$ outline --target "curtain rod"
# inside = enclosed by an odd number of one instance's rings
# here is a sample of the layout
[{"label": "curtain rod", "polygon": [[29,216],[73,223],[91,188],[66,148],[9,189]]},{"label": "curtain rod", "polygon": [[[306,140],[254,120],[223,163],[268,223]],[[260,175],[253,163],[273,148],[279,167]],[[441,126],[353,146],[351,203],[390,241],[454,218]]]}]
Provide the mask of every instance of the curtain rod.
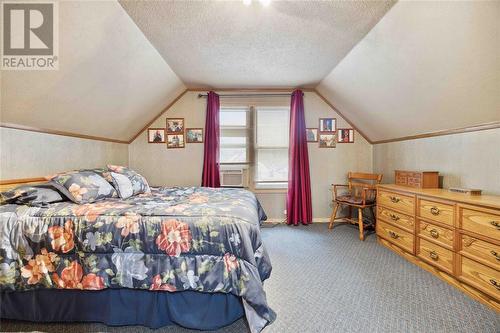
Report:
[{"label": "curtain rod", "polygon": [[[218,96],[221,98],[230,98],[251,97],[289,97],[293,94],[289,93],[267,93],[269,94],[261,93],[256,93],[258,94],[252,93],[247,93],[245,94],[222,94]],[[205,98],[209,95],[207,94],[200,94],[202,93],[198,94],[198,98]]]}]

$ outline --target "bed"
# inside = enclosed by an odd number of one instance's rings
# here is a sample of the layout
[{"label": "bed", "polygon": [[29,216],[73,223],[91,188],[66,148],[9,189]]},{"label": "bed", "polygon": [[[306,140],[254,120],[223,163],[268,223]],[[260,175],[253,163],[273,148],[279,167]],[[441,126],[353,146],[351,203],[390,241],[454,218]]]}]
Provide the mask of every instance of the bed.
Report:
[{"label": "bed", "polygon": [[155,328],[175,323],[189,328],[204,329],[217,329],[245,316],[251,332],[259,332],[277,317],[267,303],[263,283],[270,275],[272,267],[260,235],[260,224],[265,215],[253,193],[240,189],[218,189],[194,187],[162,187],[151,189],[151,193],[136,195],[126,199],[110,198],[93,203],[79,204],[65,201],[37,207],[15,204],[0,205],[0,282],[2,302],[1,317],[5,319],[40,321],[87,321],[102,322],[109,325],[143,325]]}]

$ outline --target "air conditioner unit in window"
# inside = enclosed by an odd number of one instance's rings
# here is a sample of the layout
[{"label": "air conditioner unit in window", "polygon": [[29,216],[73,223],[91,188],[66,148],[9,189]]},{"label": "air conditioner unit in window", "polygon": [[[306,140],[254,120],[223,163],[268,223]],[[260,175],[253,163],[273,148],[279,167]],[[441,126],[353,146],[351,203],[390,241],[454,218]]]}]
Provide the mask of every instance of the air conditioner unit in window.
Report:
[{"label": "air conditioner unit in window", "polygon": [[231,167],[233,168],[223,169],[220,172],[220,177],[221,187],[248,187],[247,172],[247,168],[239,168]]}]

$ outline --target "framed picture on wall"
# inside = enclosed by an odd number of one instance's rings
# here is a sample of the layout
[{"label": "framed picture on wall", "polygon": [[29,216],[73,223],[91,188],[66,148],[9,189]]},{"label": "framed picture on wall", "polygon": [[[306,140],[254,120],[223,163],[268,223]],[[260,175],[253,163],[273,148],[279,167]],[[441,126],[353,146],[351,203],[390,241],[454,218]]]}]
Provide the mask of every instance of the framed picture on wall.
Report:
[{"label": "framed picture on wall", "polygon": [[151,143],[165,143],[165,129],[163,128],[149,128],[148,131],[148,142]]},{"label": "framed picture on wall", "polygon": [[189,143],[203,143],[203,129],[201,128],[187,128],[186,131],[186,142]]},{"label": "framed picture on wall", "polygon": [[337,142],[340,143],[354,143],[354,129],[338,129],[337,134]]},{"label": "framed picture on wall", "polygon": [[320,133],[319,136],[319,148],[335,148],[336,146],[336,134],[334,133]]},{"label": "framed picture on wall", "polygon": [[183,133],[184,131],[184,118],[167,118],[166,120],[166,124],[167,134],[172,133]]},{"label": "framed picture on wall", "polygon": [[320,118],[319,121],[319,131],[322,132],[335,132],[336,130],[336,118]]},{"label": "framed picture on wall", "polygon": [[185,146],[184,133],[180,133],[176,134],[167,134],[167,148],[184,148]]},{"label": "framed picture on wall", "polygon": [[306,136],[307,142],[318,142],[318,129],[316,128],[306,128]]}]

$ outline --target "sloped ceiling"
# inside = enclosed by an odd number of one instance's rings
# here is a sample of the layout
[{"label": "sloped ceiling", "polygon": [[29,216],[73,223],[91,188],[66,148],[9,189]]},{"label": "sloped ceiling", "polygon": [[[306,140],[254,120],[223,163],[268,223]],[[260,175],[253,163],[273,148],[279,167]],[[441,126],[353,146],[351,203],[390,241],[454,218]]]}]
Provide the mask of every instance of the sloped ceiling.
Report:
[{"label": "sloped ceiling", "polygon": [[221,88],[232,87],[315,87],[380,19],[394,3],[393,1],[273,1],[270,6],[264,7],[256,0],[247,8],[242,1],[149,1],[123,0],[119,2],[184,83],[189,87],[208,86]]},{"label": "sloped ceiling", "polygon": [[443,1],[422,2],[416,1],[404,1],[396,4],[367,35],[333,70],[316,89],[329,99],[361,130],[373,141],[389,139],[448,129],[459,128],[500,121],[500,1],[447,2]]},{"label": "sloped ceiling", "polygon": [[2,71],[0,119],[1,123],[10,123],[27,126],[123,140],[128,140],[156,115],[185,88],[181,81],[133,22],[117,2],[101,1],[59,2],[59,71]]},{"label": "sloped ceiling", "polygon": [[288,2],[274,1],[266,9],[257,3],[247,8],[239,1],[119,1],[60,1],[59,6],[59,49],[60,69],[56,71],[1,71],[0,122],[128,141],[187,87],[315,87],[372,141],[376,141],[500,121],[500,1],[449,2],[407,1],[395,3],[388,1],[336,1],[328,2],[306,1]]}]

